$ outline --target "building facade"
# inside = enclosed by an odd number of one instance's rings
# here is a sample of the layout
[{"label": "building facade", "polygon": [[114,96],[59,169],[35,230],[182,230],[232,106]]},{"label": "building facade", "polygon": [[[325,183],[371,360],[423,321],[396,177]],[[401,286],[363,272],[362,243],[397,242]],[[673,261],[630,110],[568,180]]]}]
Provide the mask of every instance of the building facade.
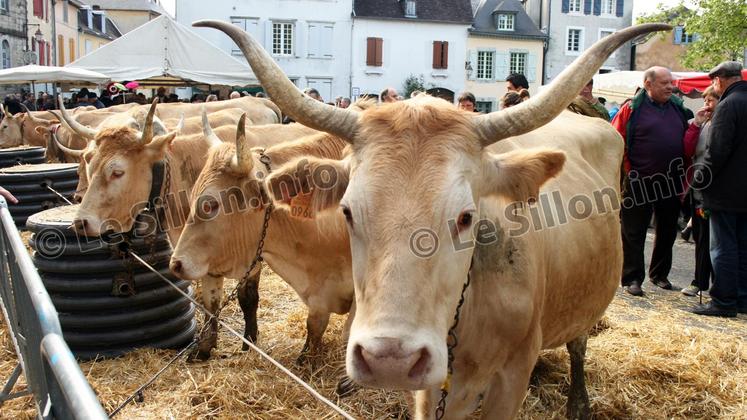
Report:
[{"label": "building facade", "polygon": [[355,0],[354,5],[354,18],[352,42],[352,87],[351,92],[354,97],[363,94],[377,95],[387,87],[395,87],[401,94],[405,79],[411,76],[421,77],[428,93],[453,101],[458,92],[463,90],[466,78],[467,32],[472,22],[472,8],[470,0],[417,1]]},{"label": "building facade", "polygon": [[523,74],[528,80],[530,94],[536,93],[542,81],[543,53],[547,38],[535,25],[518,0],[483,0],[479,5],[475,13],[474,22],[467,41],[467,80],[465,89],[474,94],[477,100],[477,109],[482,112],[490,112],[498,110],[498,101],[506,92],[506,85],[505,81],[509,74],[516,73]]},{"label": "building facade", "polygon": [[54,53],[56,48],[55,21],[55,11],[50,0],[28,0],[26,9],[27,17],[26,31],[28,43],[28,50],[36,52],[36,64],[43,65],[56,65],[56,58]]},{"label": "building facade", "polygon": [[[544,84],[549,83],[587,48],[600,39],[621,29],[631,26],[632,16],[633,0],[526,0],[525,6],[538,28],[549,35],[548,43],[544,62]],[[631,44],[627,43],[613,54],[603,65],[600,72],[631,70]]]},{"label": "building facade", "polygon": [[[26,0],[0,0],[0,68],[4,69],[7,68],[25,65],[24,58],[26,47],[26,23],[27,19],[26,12],[27,3]],[[6,94],[17,91],[15,86],[2,85],[0,88],[0,101]]]},{"label": "building facade", "polygon": [[[193,21],[201,19],[216,19],[232,22],[249,33],[264,46],[285,73],[300,89],[317,88],[325,102],[333,101],[338,96],[350,96],[350,51],[352,0],[249,0],[241,2],[222,0],[211,1],[209,7],[205,3],[185,0],[176,0],[176,21],[190,28]],[[223,33],[213,29],[191,28],[200,36],[241,60],[246,60],[238,47]]]},{"label": "building facade", "polygon": [[79,39],[78,42],[78,57],[83,56],[99,48],[122,35],[116,24],[108,17],[107,11],[98,9],[98,6],[83,5],[78,12]]},{"label": "building facade", "polygon": [[56,40],[55,46],[56,48],[56,60],[58,66],[63,66],[70,63],[79,57],[78,43],[79,39],[79,25],[78,21],[79,11],[83,5],[80,1],[74,0],[58,0],[55,4]]},{"label": "building facade", "polygon": [[677,25],[674,30],[649,37],[644,43],[636,45],[635,54],[635,70],[645,70],[655,65],[667,67],[674,71],[682,72],[693,71],[682,64],[682,59],[689,45],[695,41],[697,36],[686,33],[682,25]]},{"label": "building facade", "polygon": [[163,8],[158,0],[83,0],[86,4],[97,8],[106,11],[107,15],[115,24],[121,33],[124,34],[164,14],[168,14]]}]

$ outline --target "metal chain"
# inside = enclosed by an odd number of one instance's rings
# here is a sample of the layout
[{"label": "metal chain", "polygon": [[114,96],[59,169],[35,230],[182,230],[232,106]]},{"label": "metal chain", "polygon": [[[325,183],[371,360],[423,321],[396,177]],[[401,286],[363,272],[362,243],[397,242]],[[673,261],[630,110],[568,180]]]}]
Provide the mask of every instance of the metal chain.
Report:
[{"label": "metal chain", "polygon": [[471,261],[466,280],[463,286],[458,304],[454,316],[453,323],[448,332],[447,341],[448,360],[447,365],[447,376],[441,387],[441,395],[436,409],[435,416],[436,420],[441,420],[445,414],[446,400],[450,390],[450,383],[453,372],[453,363],[455,358],[454,351],[458,343],[457,337],[455,332],[460,320],[460,312],[465,300],[465,293],[471,282],[471,273],[473,261]]}]

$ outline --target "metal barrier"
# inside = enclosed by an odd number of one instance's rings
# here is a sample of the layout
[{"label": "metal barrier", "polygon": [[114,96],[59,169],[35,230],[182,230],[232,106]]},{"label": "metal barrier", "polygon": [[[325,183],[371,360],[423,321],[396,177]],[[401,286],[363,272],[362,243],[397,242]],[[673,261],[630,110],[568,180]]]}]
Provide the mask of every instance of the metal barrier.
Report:
[{"label": "metal barrier", "polygon": [[0,196],[0,303],[19,362],[7,383],[0,392],[0,404],[9,399],[28,394],[28,392],[9,394],[22,370],[25,376],[29,391],[33,394],[39,419],[107,419],[106,414],[62,337],[57,313],[15,226],[4,198]]}]

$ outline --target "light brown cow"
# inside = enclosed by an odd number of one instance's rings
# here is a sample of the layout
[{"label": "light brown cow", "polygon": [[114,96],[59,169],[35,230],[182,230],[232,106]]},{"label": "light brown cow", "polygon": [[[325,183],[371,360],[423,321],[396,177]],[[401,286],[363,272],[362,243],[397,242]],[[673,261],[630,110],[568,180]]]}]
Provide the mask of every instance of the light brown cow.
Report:
[{"label": "light brown cow", "polygon": [[[621,137],[607,124],[561,112],[615,49],[636,36],[672,27],[656,23],[624,29],[599,41],[556,78],[546,91],[515,107],[483,116],[462,112],[442,100],[426,97],[382,106],[362,114],[324,106],[300,94],[262,47],[236,26],[216,21],[200,21],[194,25],[219,28],[239,45],[263,86],[288,116],[312,127],[338,135],[352,143],[352,157],[346,162],[308,158],[312,170],[321,165],[336,168],[342,187],[312,191],[316,211],[340,206],[346,219],[351,242],[356,308],[346,355],[347,374],[366,386],[416,390],[415,418],[434,418],[439,407],[445,418],[464,418],[476,407],[482,395],[482,418],[501,419],[514,417],[525,396],[530,375],[540,350],[566,344],[571,354],[572,381],[568,405],[570,417],[588,417],[589,405],[583,382],[583,361],[587,331],[601,316],[614,295],[620,277],[622,256],[617,202],[622,145]],[[522,203],[537,196],[544,183],[543,194],[558,192],[561,206],[603,195],[601,208],[574,209],[578,217],[559,219],[555,225],[522,229],[533,208]],[[272,173],[266,182],[293,174],[293,161]],[[450,341],[457,347],[447,348],[448,336],[456,312],[459,316]],[[447,392],[443,405],[438,404],[441,385]],[[526,149],[530,146],[553,146],[558,149]],[[464,304],[458,306],[463,289]]]}]

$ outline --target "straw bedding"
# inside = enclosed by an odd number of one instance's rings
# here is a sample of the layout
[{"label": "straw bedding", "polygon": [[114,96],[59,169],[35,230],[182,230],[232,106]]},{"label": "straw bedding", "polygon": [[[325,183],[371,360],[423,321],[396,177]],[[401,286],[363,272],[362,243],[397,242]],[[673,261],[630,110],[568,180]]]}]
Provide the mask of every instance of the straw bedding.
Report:
[{"label": "straw bedding", "polygon": [[[742,419],[747,417],[747,349],[744,344],[747,328],[744,315],[735,320],[704,320],[674,308],[681,295],[670,292],[666,298],[650,299],[649,308],[632,307],[626,296],[618,295],[589,340],[586,365],[587,385],[593,413],[596,419],[716,419]],[[143,401],[132,403],[117,416],[124,419],[197,419],[240,418],[263,419],[318,419],[337,418],[332,412],[284,375],[252,352],[242,352],[240,342],[225,331],[221,331],[218,348],[210,362],[189,363],[180,360],[143,393]],[[339,338],[345,317],[333,316],[325,339],[326,351],[310,366],[299,366],[294,363],[303,344],[305,332],[305,309],[291,289],[266,267],[260,287],[260,347],[333,400],[337,380],[344,370],[343,344]],[[115,360],[102,360],[82,363],[81,367],[107,410],[112,410],[165,363],[175,351],[142,349]],[[518,418],[525,419],[564,418],[569,366],[567,352],[562,348],[542,353]],[[338,403],[356,418],[377,419],[407,419],[407,398],[403,393],[364,389]],[[0,329],[0,379],[6,379],[16,363],[4,323]],[[34,418],[30,396],[5,403],[0,410],[1,418]],[[244,324],[237,304],[231,303],[221,316],[241,332]]]}]

